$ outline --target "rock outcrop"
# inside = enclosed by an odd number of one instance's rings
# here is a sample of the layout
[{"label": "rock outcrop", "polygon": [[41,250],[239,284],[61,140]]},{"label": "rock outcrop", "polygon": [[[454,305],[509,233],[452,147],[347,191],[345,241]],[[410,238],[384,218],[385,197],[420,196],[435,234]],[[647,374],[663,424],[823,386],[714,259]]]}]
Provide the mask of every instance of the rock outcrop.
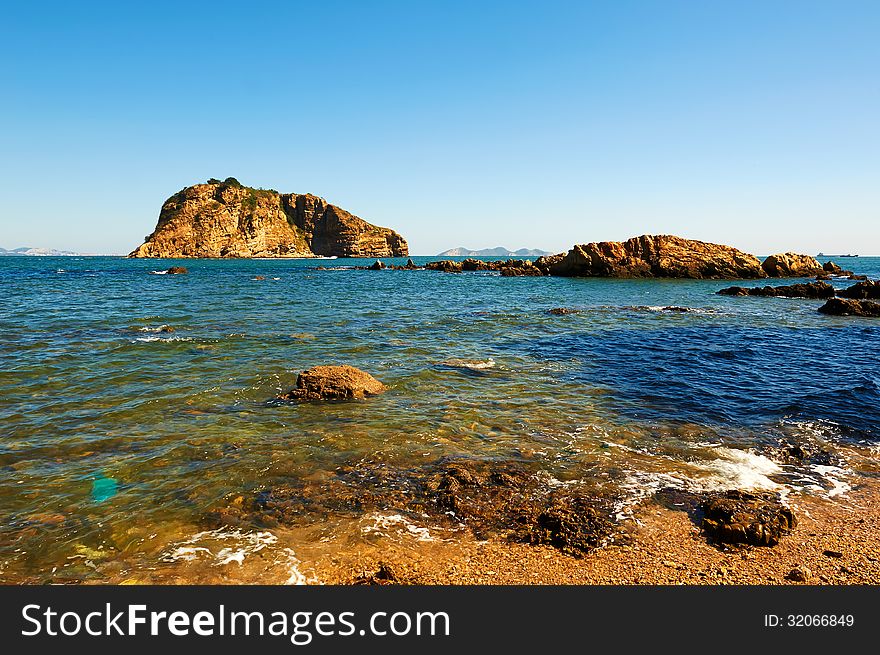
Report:
[{"label": "rock outcrop", "polygon": [[282,194],[275,191],[245,187],[230,177],[224,182],[213,180],[185,188],[171,197],[163,204],[156,228],[130,256],[183,258],[190,257],[226,258],[339,256],[344,257],[395,257],[408,255],[408,246],[403,237],[390,229],[373,225],[312,194]]},{"label": "rock outcrop", "polygon": [[737,286],[726,288],[716,292],[720,295],[737,296],[755,296],[774,297],[807,298],[813,299],[834,297],[835,293],[834,287],[826,282],[819,281],[810,283],[781,286],[769,286],[748,288]]},{"label": "rock outcrop", "polygon": [[782,536],[789,533],[798,524],[793,510],[785,505],[776,494],[756,493],[734,490],[708,496],[701,504],[700,508],[704,514],[701,526],[706,535],[715,542],[721,544],[748,544],[758,546],[772,546],[777,544]]},{"label": "rock outcrop", "polygon": [[552,257],[548,267],[551,275],[581,277],[616,277],[627,278],[650,277],[729,279],[750,279],[766,277],[760,261],[755,257],[731,247],[667,235],[645,235],[622,242],[597,242],[574,246],[566,255]]},{"label": "rock outcrop", "polygon": [[880,299],[880,281],[861,281],[856,284],[837,292],[837,295],[843,298],[856,299]]},{"label": "rock outcrop", "polygon": [[831,298],[823,305],[818,310],[819,312],[830,315],[845,316],[880,317],[880,303],[875,302],[868,300],[861,300],[838,298]]},{"label": "rock outcrop", "polygon": [[295,389],[276,397],[280,400],[334,400],[361,399],[367,396],[379,394],[386,390],[386,386],[367,373],[349,365],[333,366],[315,366],[299,374],[297,380]]},{"label": "rock outcrop", "polygon": [[762,268],[768,277],[811,277],[834,271],[825,269],[814,257],[789,252],[780,254],[771,255],[766,258],[762,264]]}]

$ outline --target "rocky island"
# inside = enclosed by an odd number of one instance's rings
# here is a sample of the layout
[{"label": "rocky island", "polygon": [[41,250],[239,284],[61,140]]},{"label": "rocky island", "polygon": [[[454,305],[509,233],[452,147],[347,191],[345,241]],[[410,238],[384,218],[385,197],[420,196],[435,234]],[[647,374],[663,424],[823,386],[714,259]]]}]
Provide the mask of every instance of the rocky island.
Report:
[{"label": "rocky island", "polygon": [[399,234],[388,228],[376,226],[315,195],[286,193],[244,186],[232,177],[222,182],[214,179],[182,189],[163,204],[155,230],[128,256],[143,258],[236,258],[333,256],[346,257],[395,257],[408,255],[407,241]]}]

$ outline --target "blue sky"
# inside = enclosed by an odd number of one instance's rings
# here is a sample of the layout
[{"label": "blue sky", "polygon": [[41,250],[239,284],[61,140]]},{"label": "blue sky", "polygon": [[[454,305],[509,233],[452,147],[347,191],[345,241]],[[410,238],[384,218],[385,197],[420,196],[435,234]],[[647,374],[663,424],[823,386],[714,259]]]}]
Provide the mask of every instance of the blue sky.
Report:
[{"label": "blue sky", "polygon": [[619,2],[282,2],[4,3],[0,34],[0,175],[5,198],[0,206],[0,247],[43,246],[90,252],[129,252],[152,230],[164,199],[188,184],[232,175],[249,185],[318,194],[374,223],[397,228],[409,241],[413,254],[433,254],[449,247],[533,247],[560,252],[576,242],[625,238],[644,233],[667,233],[727,243],[761,255],[782,250],[880,253],[880,3],[876,2]]}]

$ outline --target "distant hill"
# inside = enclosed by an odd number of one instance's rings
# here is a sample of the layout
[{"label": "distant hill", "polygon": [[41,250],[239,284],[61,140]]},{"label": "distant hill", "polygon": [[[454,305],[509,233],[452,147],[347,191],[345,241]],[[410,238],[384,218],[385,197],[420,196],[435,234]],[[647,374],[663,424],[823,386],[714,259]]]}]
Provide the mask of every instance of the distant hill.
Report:
[{"label": "distant hill", "polygon": [[75,256],[79,253],[68,251],[60,251],[52,249],[40,248],[21,247],[16,249],[8,250],[0,247],[0,256]]},{"label": "distant hill", "polygon": [[438,256],[495,256],[502,257],[507,256],[532,257],[547,256],[553,254],[549,252],[537,249],[528,249],[524,248],[514,251],[509,250],[503,247],[490,248],[479,250],[473,250],[462,247],[458,247],[439,253]]}]

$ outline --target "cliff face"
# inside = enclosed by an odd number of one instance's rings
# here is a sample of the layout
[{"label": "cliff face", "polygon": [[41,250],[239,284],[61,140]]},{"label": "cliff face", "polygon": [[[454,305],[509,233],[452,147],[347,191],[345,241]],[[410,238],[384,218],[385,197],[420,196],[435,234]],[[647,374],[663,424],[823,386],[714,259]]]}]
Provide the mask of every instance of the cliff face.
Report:
[{"label": "cliff face", "polygon": [[574,246],[566,255],[548,258],[550,275],[572,276],[631,277],[717,278],[743,279],[767,277],[760,261],[755,257],[729,246],[714,244],[667,235],[645,235],[622,242],[597,242]]},{"label": "cliff face", "polygon": [[353,257],[392,257],[408,255],[408,246],[403,237],[392,230],[373,225],[318,197],[308,194],[281,194],[275,191],[254,189],[230,182],[212,182],[185,188],[170,198],[163,204],[156,228],[143,244],[131,253],[130,257],[309,257],[314,255]]}]

